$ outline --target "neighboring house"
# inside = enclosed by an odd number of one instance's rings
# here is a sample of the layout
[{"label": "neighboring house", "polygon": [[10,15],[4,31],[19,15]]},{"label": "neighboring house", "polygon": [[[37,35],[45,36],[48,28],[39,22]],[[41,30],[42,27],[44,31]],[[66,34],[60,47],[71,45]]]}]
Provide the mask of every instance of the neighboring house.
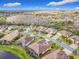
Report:
[{"label": "neighboring house", "polygon": [[14,31],[14,32],[8,34],[1,38],[1,42],[3,40],[4,42],[4,40],[8,42],[12,42],[13,41],[18,37],[19,33],[18,31]]},{"label": "neighboring house", "polygon": [[71,36],[69,39],[73,42],[71,43],[78,44],[79,44],[79,36],[73,35],[75,36]]},{"label": "neighboring house", "polygon": [[79,29],[79,20],[75,20],[77,21],[74,21],[74,27]]},{"label": "neighboring house", "polygon": [[49,33],[51,33],[55,34],[57,31],[55,28],[48,28],[46,31]]},{"label": "neighboring house", "polygon": [[41,58],[44,59],[69,59],[69,58],[64,51],[58,50],[55,51],[50,53],[43,57]]},{"label": "neighboring house", "polygon": [[20,39],[18,39],[16,44],[24,47],[29,45],[34,39],[33,37],[29,36],[25,36],[21,37]]},{"label": "neighboring house", "polygon": [[72,35],[72,33],[68,31],[63,30],[61,31],[60,31],[56,34],[59,36],[63,36],[68,37]]},{"label": "neighboring house", "polygon": [[38,26],[36,29],[36,30],[43,31],[47,30],[47,28],[43,26]]},{"label": "neighboring house", "polygon": [[0,28],[0,32],[3,32],[9,27],[5,26],[1,26]]},{"label": "neighboring house", "polygon": [[36,57],[38,59],[40,59],[40,55],[44,54],[46,52],[51,49],[51,47],[47,42],[46,40],[40,40],[42,41],[38,41],[28,46],[28,49],[32,55]]}]

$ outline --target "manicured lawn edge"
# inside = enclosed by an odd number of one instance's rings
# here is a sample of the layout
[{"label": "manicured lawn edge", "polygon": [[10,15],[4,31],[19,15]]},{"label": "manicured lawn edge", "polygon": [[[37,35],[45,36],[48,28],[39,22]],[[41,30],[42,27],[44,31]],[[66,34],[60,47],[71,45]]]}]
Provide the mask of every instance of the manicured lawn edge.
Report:
[{"label": "manicured lawn edge", "polygon": [[[7,51],[12,53],[18,56],[19,58],[24,59],[28,59],[28,58],[31,59],[32,59],[27,53],[26,55],[26,51],[22,48],[17,46],[12,45],[8,46],[4,45],[0,45],[0,50]],[[29,57],[30,57],[31,58],[29,58]]]}]

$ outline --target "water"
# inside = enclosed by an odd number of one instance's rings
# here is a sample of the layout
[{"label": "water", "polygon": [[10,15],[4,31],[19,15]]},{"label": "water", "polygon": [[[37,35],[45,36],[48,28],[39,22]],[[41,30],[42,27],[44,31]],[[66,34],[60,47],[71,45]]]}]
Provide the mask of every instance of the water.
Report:
[{"label": "water", "polygon": [[9,52],[3,51],[1,49],[0,54],[0,59],[21,59],[19,57]]}]

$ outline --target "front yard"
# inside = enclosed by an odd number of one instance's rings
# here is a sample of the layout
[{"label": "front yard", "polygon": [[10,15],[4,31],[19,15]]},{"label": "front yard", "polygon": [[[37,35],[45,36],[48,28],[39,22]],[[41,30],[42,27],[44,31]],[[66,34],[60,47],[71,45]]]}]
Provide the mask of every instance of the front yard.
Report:
[{"label": "front yard", "polygon": [[79,56],[77,56],[73,54],[71,54],[70,57],[70,59],[79,59]]},{"label": "front yard", "polygon": [[59,46],[55,43],[51,41],[48,42],[48,43],[54,51],[55,48],[55,50],[61,48],[59,49],[63,48]]},{"label": "front yard", "polygon": [[66,37],[62,36],[58,39],[61,41],[69,45],[71,44],[71,41]]}]

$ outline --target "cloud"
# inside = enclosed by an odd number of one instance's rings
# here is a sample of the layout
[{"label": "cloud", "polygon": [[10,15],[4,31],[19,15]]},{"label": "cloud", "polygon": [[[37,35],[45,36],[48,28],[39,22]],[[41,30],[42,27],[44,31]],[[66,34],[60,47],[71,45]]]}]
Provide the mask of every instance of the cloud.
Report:
[{"label": "cloud", "polygon": [[2,6],[12,7],[19,6],[22,4],[18,2],[14,2],[16,3],[7,3]]},{"label": "cloud", "polygon": [[48,3],[47,6],[56,6],[63,5],[69,3],[77,2],[79,0],[61,0],[63,1],[55,2],[53,1]]},{"label": "cloud", "polygon": [[77,9],[79,9],[79,7],[74,8]]}]

